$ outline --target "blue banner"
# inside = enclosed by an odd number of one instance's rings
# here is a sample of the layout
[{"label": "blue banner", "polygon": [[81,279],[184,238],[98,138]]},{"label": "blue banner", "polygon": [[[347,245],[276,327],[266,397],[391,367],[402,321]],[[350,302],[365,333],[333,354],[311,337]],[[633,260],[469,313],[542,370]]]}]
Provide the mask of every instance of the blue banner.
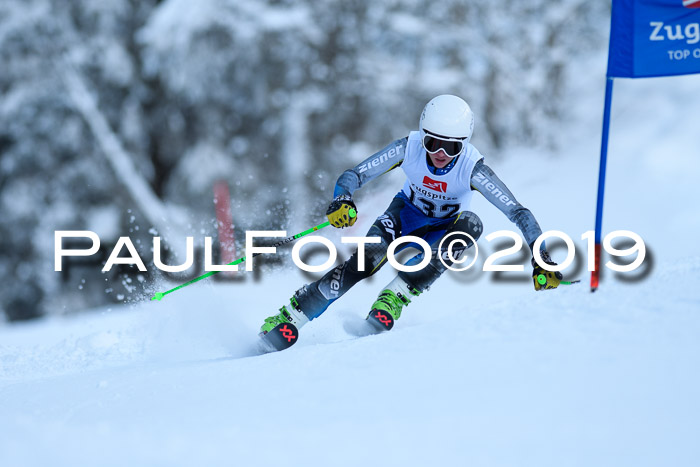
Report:
[{"label": "blue banner", "polygon": [[636,78],[700,73],[700,0],[613,0],[607,76]]}]

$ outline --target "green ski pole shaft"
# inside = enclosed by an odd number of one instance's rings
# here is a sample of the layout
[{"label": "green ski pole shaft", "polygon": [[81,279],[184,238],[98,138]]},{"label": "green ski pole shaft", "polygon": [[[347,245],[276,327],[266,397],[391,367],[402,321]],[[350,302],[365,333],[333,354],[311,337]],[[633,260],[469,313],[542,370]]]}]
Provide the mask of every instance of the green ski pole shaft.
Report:
[{"label": "green ski pole shaft", "polygon": [[[165,296],[194,283],[218,273],[219,271],[210,271],[187,282],[164,292],[158,292],[150,299],[160,301]],[[295,240],[326,227],[331,224],[328,221],[323,223],[292,236],[286,238],[272,245],[275,248],[282,246]],[[245,261],[246,257],[245,256],[227,264],[231,266],[239,264]],[[352,209],[349,212],[349,216],[353,219],[356,215],[356,211]],[[262,253],[254,253],[251,257],[257,256]]]}]

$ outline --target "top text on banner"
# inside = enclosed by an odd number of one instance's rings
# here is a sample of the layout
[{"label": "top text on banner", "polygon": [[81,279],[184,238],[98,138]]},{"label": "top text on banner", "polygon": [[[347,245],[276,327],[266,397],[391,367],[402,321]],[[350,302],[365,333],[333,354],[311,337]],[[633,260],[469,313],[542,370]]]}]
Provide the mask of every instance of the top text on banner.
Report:
[{"label": "top text on banner", "polygon": [[635,78],[677,75],[700,73],[700,0],[613,0],[607,76]]}]

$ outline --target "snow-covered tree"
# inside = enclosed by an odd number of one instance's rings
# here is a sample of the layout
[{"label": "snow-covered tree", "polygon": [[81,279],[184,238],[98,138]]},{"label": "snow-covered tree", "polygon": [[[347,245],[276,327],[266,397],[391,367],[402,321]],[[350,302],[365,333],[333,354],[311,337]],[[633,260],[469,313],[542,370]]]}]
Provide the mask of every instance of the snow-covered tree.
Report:
[{"label": "snow-covered tree", "polygon": [[211,187],[218,178],[229,181],[235,222],[239,228],[298,228],[319,219],[331,195],[333,182],[340,172],[415,127],[422,105],[438,93],[453,93],[468,99],[478,117],[474,141],[490,155],[511,144],[552,145],[557,122],[568,117],[561,99],[569,90],[569,64],[603,47],[609,2],[527,0],[494,2],[487,0],[430,2],[426,0],[353,1],[313,0],[146,0],[11,0],[0,3],[0,206],[2,210],[0,280],[18,285],[0,290],[0,306],[12,320],[56,310],[57,302],[76,308],[114,297],[116,288],[133,290],[125,277],[104,277],[95,266],[68,280],[52,270],[54,229],[100,229],[108,241],[126,233],[137,239],[140,251],[150,258],[150,229],[177,239],[187,233],[215,235]]}]

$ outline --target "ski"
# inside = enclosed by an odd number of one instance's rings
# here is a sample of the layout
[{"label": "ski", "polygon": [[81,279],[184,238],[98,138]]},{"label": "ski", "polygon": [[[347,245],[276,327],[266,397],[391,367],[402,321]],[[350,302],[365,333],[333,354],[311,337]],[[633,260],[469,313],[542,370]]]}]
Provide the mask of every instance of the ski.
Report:
[{"label": "ski", "polygon": [[282,323],[266,333],[260,333],[259,336],[266,345],[270,351],[278,351],[286,349],[292,346],[298,339],[298,330],[292,323]]}]

